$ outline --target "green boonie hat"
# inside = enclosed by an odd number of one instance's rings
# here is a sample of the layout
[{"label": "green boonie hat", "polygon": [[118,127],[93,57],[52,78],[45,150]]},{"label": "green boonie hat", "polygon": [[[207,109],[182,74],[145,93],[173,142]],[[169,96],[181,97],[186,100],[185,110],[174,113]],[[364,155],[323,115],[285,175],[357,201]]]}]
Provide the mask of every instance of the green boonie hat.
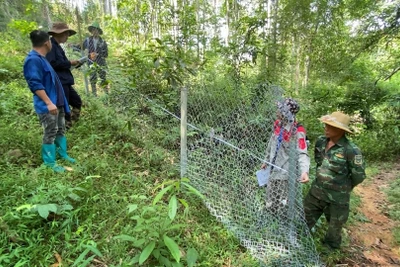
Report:
[{"label": "green boonie hat", "polygon": [[98,29],[100,35],[104,33],[103,32],[101,28],[100,27],[98,22],[93,22],[91,26],[88,27],[89,32],[91,32],[95,29]]}]

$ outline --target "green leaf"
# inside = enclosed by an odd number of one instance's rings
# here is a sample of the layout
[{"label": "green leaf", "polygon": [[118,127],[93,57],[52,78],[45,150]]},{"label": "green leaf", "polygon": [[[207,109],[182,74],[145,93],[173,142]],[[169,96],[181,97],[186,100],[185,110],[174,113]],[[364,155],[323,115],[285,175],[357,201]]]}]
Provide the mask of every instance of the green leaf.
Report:
[{"label": "green leaf", "polygon": [[160,250],[158,249],[154,249],[152,253],[152,254],[156,259],[160,259],[159,258],[161,254],[160,255]]},{"label": "green leaf", "polygon": [[183,267],[183,265],[182,264],[177,262],[173,262],[172,265],[172,267]]},{"label": "green leaf", "polygon": [[136,210],[138,207],[138,205],[136,204],[131,204],[129,205],[128,206],[128,213],[132,213],[131,212]]},{"label": "green leaf", "polygon": [[183,184],[187,187],[189,191],[193,193],[203,199],[204,197],[199,191],[192,186],[185,182],[182,182],[182,184]]},{"label": "green leaf", "polygon": [[131,236],[127,235],[122,234],[124,235],[119,235],[114,237],[113,239],[124,241],[128,241],[135,242],[136,240],[137,239]]},{"label": "green leaf", "polygon": [[138,255],[135,255],[134,259],[133,257],[132,260],[128,263],[131,265],[138,263],[139,261],[140,254],[136,254]]},{"label": "green leaf", "polygon": [[163,237],[165,245],[166,245],[174,259],[178,262],[180,262],[180,252],[179,247],[175,241],[166,235],[163,236],[165,237]]},{"label": "green leaf", "polygon": [[[189,178],[183,177],[182,179],[181,177],[181,182],[190,182]],[[191,134],[196,134],[196,132],[192,132]]]},{"label": "green leaf", "polygon": [[73,210],[73,206],[68,204],[63,205],[61,207],[62,211]]},{"label": "green leaf", "polygon": [[198,252],[193,248],[191,248],[187,251],[186,260],[188,264],[188,267],[193,267],[197,260],[199,255],[198,256]]},{"label": "green leaf", "polygon": [[16,208],[17,212],[18,211],[25,209],[31,209],[35,207],[35,206],[30,205],[32,204],[25,204],[23,205],[22,205]]},{"label": "green leaf", "polygon": [[141,248],[144,243],[145,243],[145,239],[140,239],[138,240],[132,244],[135,248],[136,247]]},{"label": "green leaf", "polygon": [[71,266],[78,266],[78,265],[85,257],[90,251],[90,249],[86,248],[88,249],[85,249],[75,261],[73,265]]},{"label": "green leaf", "polygon": [[67,196],[70,198],[75,201],[77,201],[81,200],[81,197],[78,195],[74,193],[71,193]]},{"label": "green leaf", "polygon": [[91,251],[95,254],[100,257],[103,257],[102,253],[95,247],[90,245],[84,245],[82,246],[88,249],[90,249],[90,251]]},{"label": "green leaf", "polygon": [[177,212],[177,202],[178,204],[177,200],[176,195],[173,195],[170,200],[169,203],[169,209],[168,214],[170,219],[173,220],[174,220],[175,217]]},{"label": "green leaf", "polygon": [[184,207],[187,208],[188,208],[189,205],[188,204],[186,200],[184,199],[179,199],[179,200]]},{"label": "green leaf", "polygon": [[173,185],[171,185],[167,187],[160,191],[156,196],[153,201],[153,205],[155,205],[163,196],[170,188],[172,188]]},{"label": "green leaf", "polygon": [[47,204],[41,205],[43,204],[37,204],[36,207],[40,216],[45,219],[47,219],[48,216],[50,211],[55,212],[57,211],[57,206],[54,204]]},{"label": "green leaf", "polygon": [[164,264],[164,266],[169,267],[173,266],[172,265],[170,261],[170,260],[163,256],[160,256],[158,260],[159,260],[160,263]]},{"label": "green leaf", "polygon": [[79,264],[79,267],[85,267],[89,265],[93,260],[95,257],[95,255],[94,255],[90,257],[83,262]]},{"label": "green leaf", "polygon": [[144,249],[141,254],[139,259],[139,263],[140,265],[144,263],[148,258],[152,252],[155,246],[155,242],[153,241],[149,243]]}]

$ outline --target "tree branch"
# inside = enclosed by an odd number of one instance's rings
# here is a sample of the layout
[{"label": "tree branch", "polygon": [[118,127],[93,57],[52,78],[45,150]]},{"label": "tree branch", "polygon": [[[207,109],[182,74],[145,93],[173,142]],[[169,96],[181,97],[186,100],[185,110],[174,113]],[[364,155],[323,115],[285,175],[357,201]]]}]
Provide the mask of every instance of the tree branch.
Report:
[{"label": "tree branch", "polygon": [[398,67],[392,71],[389,75],[384,78],[384,82],[385,81],[389,79],[396,73],[400,70],[400,67]]}]

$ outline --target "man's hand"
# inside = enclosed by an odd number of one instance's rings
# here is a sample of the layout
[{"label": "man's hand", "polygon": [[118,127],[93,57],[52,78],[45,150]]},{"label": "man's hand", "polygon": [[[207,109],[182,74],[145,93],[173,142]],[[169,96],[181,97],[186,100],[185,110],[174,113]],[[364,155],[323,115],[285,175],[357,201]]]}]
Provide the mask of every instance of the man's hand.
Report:
[{"label": "man's hand", "polygon": [[50,114],[55,115],[59,114],[58,113],[58,110],[56,106],[51,102],[48,104],[47,103],[47,107],[48,109]]},{"label": "man's hand", "polygon": [[47,95],[44,89],[40,90],[35,91],[35,94],[45,103],[50,114],[55,115],[59,114],[58,113],[57,107],[54,105]]},{"label": "man's hand", "polygon": [[300,179],[298,181],[301,183],[308,183],[309,181],[309,176],[307,172],[303,172],[305,173],[302,173]]},{"label": "man's hand", "polygon": [[81,63],[77,60],[72,60],[70,61],[72,66],[75,66]]},{"label": "man's hand", "polygon": [[98,53],[94,52],[92,52],[92,54],[91,52],[89,56],[92,61],[96,60],[96,59],[98,55]]},{"label": "man's hand", "polygon": [[261,169],[266,169],[266,164],[264,162],[261,167]]}]

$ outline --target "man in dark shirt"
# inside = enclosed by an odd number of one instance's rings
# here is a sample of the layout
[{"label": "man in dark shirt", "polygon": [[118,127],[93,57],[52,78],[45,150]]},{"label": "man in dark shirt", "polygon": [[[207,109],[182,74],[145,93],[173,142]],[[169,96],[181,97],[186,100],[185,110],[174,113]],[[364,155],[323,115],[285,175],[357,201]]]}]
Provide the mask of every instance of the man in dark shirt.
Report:
[{"label": "man in dark shirt", "polygon": [[312,184],[309,192],[304,201],[305,218],[310,229],[314,226],[322,214],[324,214],[328,223],[328,228],[324,241],[323,239],[324,246],[328,251],[340,248],[342,239],[341,234],[343,226],[347,221],[349,214],[349,210],[350,194],[354,187],[361,183],[365,178],[365,164],[360,150],[354,143],[347,139],[345,133],[352,133],[349,127],[350,117],[340,112],[333,112],[332,114],[324,116],[319,120],[325,124],[325,135],[318,138],[315,147],[316,177]]},{"label": "man in dark shirt", "polygon": [[60,45],[61,43],[65,43],[68,39],[69,36],[76,34],[74,30],[69,29],[66,23],[60,22],[54,22],[52,28],[47,32],[53,37],[51,38],[52,48],[51,50],[46,56],[47,59],[56,72],[61,82],[66,97],[69,104],[71,105],[72,109],[71,115],[67,113],[65,118],[66,122],[66,128],[69,129],[73,123],[79,120],[82,103],[81,98],[77,92],[73,87],[74,83],[74,78],[71,72],[71,66],[77,66],[80,64],[78,60],[68,60],[66,56],[64,51]]},{"label": "man in dark shirt", "polygon": [[108,82],[106,78],[106,67],[107,69],[106,59],[108,56],[108,48],[107,44],[104,39],[99,36],[103,34],[103,31],[97,22],[94,22],[88,29],[92,36],[86,38],[83,43],[83,49],[87,50],[89,59],[90,59],[89,64],[91,66],[90,77],[90,81],[93,95],[96,96],[97,94],[96,83],[97,85],[97,74],[99,75],[101,80],[100,84],[106,93],[108,93]]},{"label": "man in dark shirt", "polygon": [[45,165],[57,172],[62,172],[66,170],[63,167],[56,164],[56,148],[62,158],[72,163],[76,161],[67,154],[65,131],[65,114],[70,112],[69,106],[64,94],[62,87],[57,75],[54,70],[45,58],[45,55],[51,50],[52,46],[48,33],[41,31],[35,30],[30,33],[30,37],[33,48],[25,59],[23,70],[24,76],[29,88],[33,94],[33,101],[35,110],[43,127],[44,133],[42,144],[42,158]]}]

